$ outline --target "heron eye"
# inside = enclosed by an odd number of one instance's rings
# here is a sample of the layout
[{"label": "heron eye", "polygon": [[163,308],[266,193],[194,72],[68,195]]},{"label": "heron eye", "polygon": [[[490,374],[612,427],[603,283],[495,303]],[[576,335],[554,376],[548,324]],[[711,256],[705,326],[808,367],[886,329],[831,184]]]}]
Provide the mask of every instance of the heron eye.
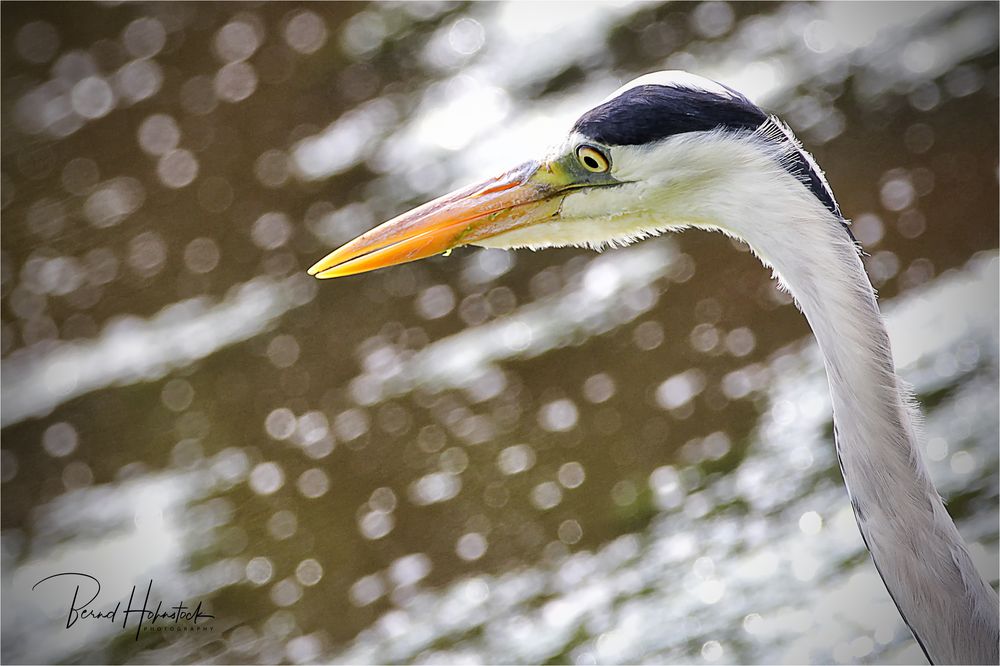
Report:
[{"label": "heron eye", "polygon": [[577,157],[582,166],[589,171],[596,173],[608,172],[610,165],[608,158],[601,152],[592,146],[586,145],[582,145],[577,148]]}]

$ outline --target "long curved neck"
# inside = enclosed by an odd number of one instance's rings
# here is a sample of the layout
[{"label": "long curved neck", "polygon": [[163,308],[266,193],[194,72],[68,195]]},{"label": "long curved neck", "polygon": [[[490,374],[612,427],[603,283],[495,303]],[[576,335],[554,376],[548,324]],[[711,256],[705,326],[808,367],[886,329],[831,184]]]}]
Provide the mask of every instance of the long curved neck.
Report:
[{"label": "long curved neck", "polygon": [[930,479],[920,453],[906,395],[896,377],[889,341],[870,282],[852,242],[835,217],[816,207],[807,219],[782,220],[782,234],[757,233],[749,223],[739,231],[766,263],[770,263],[798,303],[816,337],[825,362],[833,405],[837,452],[859,528],[888,591],[929,659],[935,663],[998,663],[998,605],[996,592],[978,575],[964,543]]}]

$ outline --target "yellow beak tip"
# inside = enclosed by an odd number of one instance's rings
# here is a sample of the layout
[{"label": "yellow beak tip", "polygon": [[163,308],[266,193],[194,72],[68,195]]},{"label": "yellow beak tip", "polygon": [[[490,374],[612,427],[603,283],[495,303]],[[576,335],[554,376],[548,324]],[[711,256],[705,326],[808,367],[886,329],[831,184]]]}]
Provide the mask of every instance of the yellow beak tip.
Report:
[{"label": "yellow beak tip", "polygon": [[319,279],[343,277],[418,260],[443,253],[447,256],[454,247],[470,244],[515,228],[551,219],[558,210],[561,199],[554,196],[559,188],[535,177],[539,167],[538,162],[528,162],[497,177],[453,192],[389,220],[335,250],[308,269],[308,274]]},{"label": "yellow beak tip", "polygon": [[320,277],[320,274],[325,271],[336,265],[336,261],[331,261],[329,255],[314,264],[308,269],[308,274],[311,276],[315,276]]}]

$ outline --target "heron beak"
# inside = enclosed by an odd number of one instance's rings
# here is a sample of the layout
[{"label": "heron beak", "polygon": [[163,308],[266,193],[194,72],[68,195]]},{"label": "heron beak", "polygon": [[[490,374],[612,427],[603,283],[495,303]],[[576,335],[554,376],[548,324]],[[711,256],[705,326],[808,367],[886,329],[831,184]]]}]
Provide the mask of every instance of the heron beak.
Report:
[{"label": "heron beak", "polygon": [[310,268],[308,273],[322,279],[346,276],[425,258],[518,228],[545,221],[559,214],[566,177],[557,166],[549,163],[528,162],[493,179],[455,191],[401,215],[371,230],[329,254]]}]

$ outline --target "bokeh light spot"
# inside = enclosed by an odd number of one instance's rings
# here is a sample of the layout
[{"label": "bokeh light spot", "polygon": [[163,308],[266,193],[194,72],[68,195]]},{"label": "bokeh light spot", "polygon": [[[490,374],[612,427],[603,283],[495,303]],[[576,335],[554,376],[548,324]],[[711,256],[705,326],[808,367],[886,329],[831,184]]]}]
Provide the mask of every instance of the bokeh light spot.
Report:
[{"label": "bokeh light spot", "polygon": [[254,492],[261,495],[269,495],[278,491],[284,484],[284,473],[281,467],[277,463],[271,462],[265,462],[254,467],[250,474],[249,481],[249,485]]},{"label": "bokeh light spot", "polygon": [[327,39],[327,30],[323,19],[314,12],[306,10],[300,10],[292,14],[286,21],[284,32],[285,39],[289,46],[296,51],[303,54],[311,54],[322,48]]},{"label": "bokeh light spot", "polygon": [[64,422],[59,422],[50,426],[44,431],[42,439],[42,444],[45,451],[50,455],[54,457],[64,457],[69,455],[75,451],[78,445],[78,437],[76,429],[68,423]]},{"label": "bokeh light spot", "polygon": [[170,188],[177,189],[189,185],[197,176],[199,168],[198,162],[193,153],[185,149],[175,149],[163,155],[157,163],[157,173],[162,183]]},{"label": "bokeh light spot", "polygon": [[26,24],[19,29],[15,37],[15,48],[19,56],[29,63],[40,64],[47,62],[53,58],[59,48],[59,36],[55,27],[50,23],[43,21],[33,21]]}]

